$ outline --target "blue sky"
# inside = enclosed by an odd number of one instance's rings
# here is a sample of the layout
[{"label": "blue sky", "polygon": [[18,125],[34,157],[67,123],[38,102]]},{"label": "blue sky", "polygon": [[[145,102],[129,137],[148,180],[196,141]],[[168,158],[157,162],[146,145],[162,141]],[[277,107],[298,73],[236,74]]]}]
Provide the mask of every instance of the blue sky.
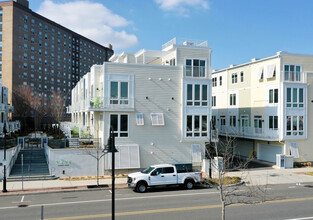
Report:
[{"label": "blue sky", "polygon": [[160,50],[162,44],[175,37],[202,40],[207,40],[209,45],[213,49],[212,60],[212,69],[226,68],[231,64],[239,64],[248,62],[253,58],[260,58],[275,55],[277,51],[285,51],[297,53],[313,54],[313,0],[196,0],[87,0],[83,1],[71,0],[30,0],[30,6],[32,10],[50,18],[65,26],[85,35],[106,46],[110,42],[117,53],[124,51],[135,52],[142,49]]}]

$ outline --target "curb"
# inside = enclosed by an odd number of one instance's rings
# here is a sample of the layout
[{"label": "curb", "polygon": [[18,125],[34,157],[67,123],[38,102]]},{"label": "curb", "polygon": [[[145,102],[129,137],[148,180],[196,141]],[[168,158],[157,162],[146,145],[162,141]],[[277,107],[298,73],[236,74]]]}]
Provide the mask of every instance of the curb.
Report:
[{"label": "curb", "polygon": [[[27,189],[23,191],[21,190],[15,190],[9,191],[6,193],[1,192],[0,195],[0,197],[12,196],[27,195],[47,194],[58,193],[77,192],[92,191],[109,190],[111,189],[111,185],[105,186],[107,187],[102,187],[88,188],[88,185],[84,186],[70,187],[61,187],[49,188],[45,188]],[[115,187],[117,189],[121,189],[128,188],[127,184],[116,184]],[[47,190],[51,190],[52,191],[47,191]]]}]

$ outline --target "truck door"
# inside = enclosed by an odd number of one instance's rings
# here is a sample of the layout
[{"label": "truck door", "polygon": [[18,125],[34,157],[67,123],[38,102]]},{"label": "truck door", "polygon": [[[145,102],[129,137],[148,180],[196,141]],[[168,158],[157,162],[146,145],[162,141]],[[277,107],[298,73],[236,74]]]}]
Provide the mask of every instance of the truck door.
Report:
[{"label": "truck door", "polygon": [[164,167],[163,169],[163,173],[161,174],[161,178],[163,175],[164,180],[166,183],[167,184],[177,184],[177,173],[176,175],[175,171],[173,167]]},{"label": "truck door", "polygon": [[167,184],[164,181],[164,177],[161,176],[163,171],[163,168],[159,168],[155,169],[152,173],[151,171],[150,180],[150,185],[153,186],[158,185],[162,185]]}]

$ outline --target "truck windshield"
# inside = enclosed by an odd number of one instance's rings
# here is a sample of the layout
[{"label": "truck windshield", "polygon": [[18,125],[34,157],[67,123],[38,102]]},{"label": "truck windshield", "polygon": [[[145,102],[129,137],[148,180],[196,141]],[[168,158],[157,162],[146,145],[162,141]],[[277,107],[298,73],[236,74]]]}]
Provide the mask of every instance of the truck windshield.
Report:
[{"label": "truck windshield", "polygon": [[154,167],[151,167],[147,168],[145,170],[141,171],[141,173],[148,174],[149,173],[154,169],[156,169]]}]

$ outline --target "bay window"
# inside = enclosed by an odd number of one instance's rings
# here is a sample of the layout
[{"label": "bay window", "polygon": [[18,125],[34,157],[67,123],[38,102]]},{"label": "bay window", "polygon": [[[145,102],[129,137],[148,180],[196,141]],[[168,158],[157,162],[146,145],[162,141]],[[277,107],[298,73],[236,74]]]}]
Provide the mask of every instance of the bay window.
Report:
[{"label": "bay window", "polygon": [[186,67],[185,75],[188,77],[205,77],[205,72],[206,62],[205,60],[197,59],[186,59],[186,63],[185,69]]},{"label": "bay window", "polygon": [[208,87],[207,85],[195,84],[187,84],[187,106],[207,106],[208,104]]},{"label": "bay window", "polygon": [[110,104],[128,104],[128,82],[125,82],[111,81],[110,86]]}]

